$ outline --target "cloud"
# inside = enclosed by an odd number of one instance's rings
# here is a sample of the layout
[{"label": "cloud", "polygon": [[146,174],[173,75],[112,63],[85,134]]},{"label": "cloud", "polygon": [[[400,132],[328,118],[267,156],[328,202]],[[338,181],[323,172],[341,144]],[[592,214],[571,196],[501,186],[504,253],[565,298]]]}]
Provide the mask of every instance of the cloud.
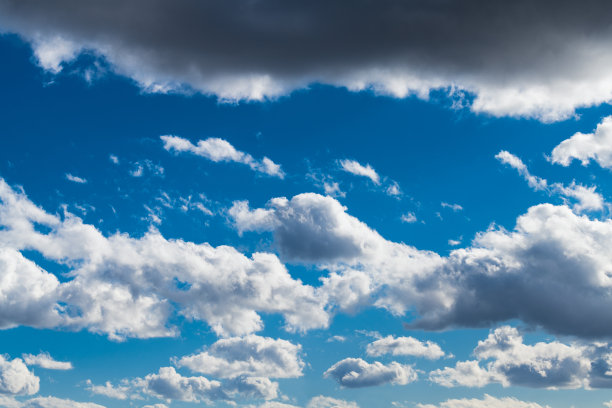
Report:
[{"label": "cloud", "polygon": [[601,167],[611,169],[612,167],[612,115],[604,118],[597,126],[593,133],[583,133],[579,132],[575,134],[570,138],[565,140],[553,149],[551,156],[551,162],[565,166],[569,166],[574,159],[579,160],[584,167],[589,164],[591,160],[597,162]]},{"label": "cloud", "polygon": [[77,176],[71,175],[73,174],[66,173],[65,178],[66,176],[66,179],[72,182],[80,184],[84,184],[87,183],[87,180],[83,178]]},{"label": "cloud", "polygon": [[73,368],[72,363],[68,362],[58,361],[52,358],[49,353],[42,352],[37,355],[27,354],[23,354],[23,359],[28,366],[36,365],[46,369],[57,370],[69,370]]},{"label": "cloud", "polygon": [[115,399],[124,400],[130,397],[131,390],[129,384],[126,383],[122,385],[118,386],[114,386],[111,382],[107,381],[104,385],[96,385],[91,382],[91,380],[86,380],[86,388],[93,394],[102,395],[111,398]]},{"label": "cloud", "polygon": [[401,221],[405,223],[413,223],[417,221],[417,219],[416,215],[412,212],[408,212],[408,213],[402,215],[401,217]]},{"label": "cloud", "polygon": [[293,344],[288,341],[280,339],[275,339],[253,335],[249,335],[241,338],[236,337],[218,340],[205,351],[196,354],[183,357],[176,362],[179,367],[186,367],[195,372],[211,375],[222,378],[231,378],[239,376],[281,378],[294,378],[302,376],[302,371],[304,363],[299,356],[301,350],[301,346]]},{"label": "cloud", "polygon": [[531,174],[526,166],[520,158],[506,151],[500,151],[495,157],[501,162],[517,170],[522,177],[526,180],[531,188],[536,191],[546,191],[549,195],[556,194],[560,195],[565,198],[570,198],[576,201],[573,207],[576,212],[602,210],[604,207],[604,200],[601,194],[597,193],[595,186],[587,187],[578,184],[574,181],[568,186],[558,183],[549,184],[547,180],[538,177]]},{"label": "cloud", "polygon": [[376,171],[368,164],[365,166],[354,160],[345,159],[340,161],[341,168],[345,171],[355,175],[369,178],[374,184],[379,185],[380,183],[380,177]]},{"label": "cloud", "polygon": [[342,400],[330,397],[320,395],[312,398],[309,402],[306,408],[359,408],[356,402]]},{"label": "cloud", "polygon": [[8,356],[0,355],[0,394],[11,395],[31,395],[37,393],[39,389],[39,378],[30,371],[21,359],[17,358],[9,360]]},{"label": "cloud", "polygon": [[77,402],[72,400],[66,399],[62,399],[54,397],[49,396],[47,397],[39,397],[30,399],[24,402],[19,408],[106,408],[103,406],[98,404],[87,402]]},{"label": "cloud", "polygon": [[249,154],[236,150],[230,143],[223,139],[217,138],[210,138],[203,140],[199,140],[196,146],[188,140],[177,136],[166,135],[160,137],[164,143],[164,148],[168,151],[172,151],[178,153],[188,152],[208,159],[214,162],[234,162],[244,164],[250,167],[254,171],[283,179],[285,175],[280,166],[265,156],[261,161],[256,160]]},{"label": "cloud", "polygon": [[129,172],[130,176],[137,178],[141,177],[145,174],[145,170],[154,175],[159,176],[163,176],[165,170],[161,165],[155,164],[150,160],[146,159],[141,161],[138,161],[132,164],[133,168]]},{"label": "cloud", "polygon": [[443,208],[447,208],[452,210],[454,212],[462,211],[463,209],[464,208],[460,205],[455,203],[450,203],[442,202],[441,205]]},{"label": "cloud", "polygon": [[[604,17],[610,11],[608,2],[590,0],[582,3],[522,0],[513,2],[472,0],[457,5],[444,2],[398,2],[391,0],[358,3],[348,11],[340,0],[305,2],[279,0],[245,5],[238,1],[172,2],[138,0],[127,5],[115,0],[98,7],[75,0],[65,0],[61,2],[4,0],[0,4],[0,25],[5,31],[18,33],[32,45],[36,60],[46,70],[55,74],[82,52],[105,58],[114,72],[131,78],[147,92],[198,92],[215,95],[225,101],[271,99],[317,83],[343,87],[353,91],[371,90],[376,93],[401,98],[414,95],[426,100],[432,90],[441,90],[457,100],[455,105],[468,105],[472,111],[497,116],[531,117],[546,121],[562,120],[571,117],[577,108],[596,105],[610,100],[612,93],[612,76],[607,68],[612,60],[608,45],[612,34]],[[242,6],[240,18],[234,11]]]},{"label": "cloud", "polygon": [[612,320],[598,311],[603,307],[612,307],[611,282],[607,267],[612,261],[608,248],[612,245],[612,220],[596,220],[577,214],[565,205],[542,204],[532,207],[518,219],[512,232],[495,226],[476,235],[470,247],[454,249],[447,258],[428,251],[422,251],[405,244],[388,241],[366,225],[346,212],[346,208],[333,198],[306,192],[290,199],[282,198],[271,199],[267,206],[269,221],[264,228],[272,232],[275,246],[284,259],[311,263],[329,271],[328,275],[321,277],[322,284],[317,293],[337,310],[350,312],[366,307],[381,307],[400,317],[410,310],[418,317],[407,325],[412,328],[436,330],[453,327],[487,327],[493,323],[517,319],[557,334],[569,334],[588,338],[610,336]]},{"label": "cloud", "polygon": [[[126,234],[117,234],[107,237],[91,225],[84,224],[80,218],[68,213],[62,218],[48,213],[33,204],[24,194],[16,192],[1,179],[0,187],[0,257],[3,273],[0,283],[0,323],[3,329],[23,325],[41,328],[87,329],[91,332],[105,334],[116,341],[129,337],[145,338],[177,335],[177,330],[166,323],[175,312],[188,319],[205,320],[218,335],[242,335],[259,330],[264,326],[259,313],[280,313],[285,316],[288,330],[294,331],[327,326],[330,317],[322,300],[316,296],[315,289],[293,278],[275,255],[258,252],[249,257],[228,246],[213,247],[208,244],[196,244],[179,240],[167,240],[154,228],[140,238],[133,238]],[[27,249],[39,252],[44,258],[70,267],[69,279],[60,283],[55,276],[24,257],[19,251]]]},{"label": "cloud", "polygon": [[438,344],[430,341],[422,342],[412,337],[399,337],[387,336],[368,344],[366,351],[368,355],[376,357],[387,354],[396,356],[400,355],[409,356],[422,357],[433,360],[438,359],[445,356],[445,354]]},{"label": "cloud", "polygon": [[[430,375],[430,380],[446,387],[460,386],[481,387],[491,383],[500,383],[504,386],[522,386],[538,388],[578,388],[603,387],[608,388],[612,386],[612,375],[609,358],[612,351],[606,343],[580,344],[567,345],[557,341],[549,342],[539,342],[533,345],[524,344],[523,338],[515,327],[503,326],[492,331],[484,341],[480,341],[474,351],[477,361],[458,362],[455,367],[449,367],[433,371]],[[485,367],[480,366],[480,362],[485,362]]]},{"label": "cloud", "polygon": [[417,408],[550,408],[548,405],[544,406],[531,402],[525,402],[512,397],[500,398],[496,398],[489,395],[485,394],[483,399],[450,399],[439,404],[440,405],[426,404],[417,404]]},{"label": "cloud", "polygon": [[417,380],[417,373],[412,367],[394,362],[385,365],[379,362],[369,363],[361,359],[351,358],[347,358],[338,362],[331,367],[324,373],[324,377],[330,377],[337,381],[341,386],[351,388],[357,388],[371,386],[375,386],[390,383],[396,385],[404,385]]},{"label": "cloud", "polygon": [[86,388],[93,393],[120,400],[133,399],[142,399],[146,396],[158,398],[169,402],[174,401],[200,402],[223,401],[231,402],[237,399],[273,399],[278,397],[278,383],[271,381],[265,377],[238,376],[223,381],[211,380],[202,376],[185,376],[177,372],[174,367],[161,367],[157,373],[151,373],[142,378],[123,379],[120,385],[116,386],[109,382],[102,386],[93,384],[88,379]]}]

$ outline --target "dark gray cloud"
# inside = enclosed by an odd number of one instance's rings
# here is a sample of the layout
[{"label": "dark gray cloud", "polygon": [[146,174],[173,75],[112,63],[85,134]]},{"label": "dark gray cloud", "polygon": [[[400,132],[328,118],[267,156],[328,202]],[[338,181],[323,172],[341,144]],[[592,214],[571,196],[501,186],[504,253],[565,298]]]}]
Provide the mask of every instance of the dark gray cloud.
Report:
[{"label": "dark gray cloud", "polygon": [[575,108],[609,100],[612,95],[612,76],[607,68],[612,57],[608,46],[612,33],[608,17],[612,11],[612,3],[602,1],[464,0],[356,0],[349,3],[339,0],[235,0],[215,1],[109,0],[102,2],[71,0],[0,0],[0,24],[6,31],[19,33],[32,42],[41,65],[57,72],[61,61],[72,58],[84,47],[106,56],[117,72],[132,77],[148,90],[165,91],[187,87],[227,99],[259,99],[281,95],[315,82],[344,86],[357,90],[366,88],[401,97],[413,93],[426,97],[430,89],[451,87],[472,92],[477,96],[471,109],[496,115],[530,116],[546,120],[557,120],[570,116]]}]

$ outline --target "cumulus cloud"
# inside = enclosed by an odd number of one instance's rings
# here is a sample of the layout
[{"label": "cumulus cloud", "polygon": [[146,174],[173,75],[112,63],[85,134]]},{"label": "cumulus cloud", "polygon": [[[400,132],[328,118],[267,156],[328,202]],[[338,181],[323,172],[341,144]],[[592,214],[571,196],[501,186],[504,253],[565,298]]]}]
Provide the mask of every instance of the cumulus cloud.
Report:
[{"label": "cumulus cloud", "polygon": [[352,174],[368,178],[375,184],[380,185],[380,177],[376,171],[367,163],[365,166],[354,160],[345,159],[340,161],[341,168],[345,171]]},{"label": "cumulus cloud", "polygon": [[403,365],[396,362],[392,362],[386,365],[379,362],[369,363],[361,359],[351,358],[347,358],[338,362],[331,367],[324,373],[324,377],[330,377],[337,381],[341,386],[349,388],[357,388],[371,386],[375,386],[389,383],[397,385],[404,385],[417,380],[417,373],[411,366]]},{"label": "cumulus cloud", "polygon": [[[380,94],[402,97],[415,95],[426,100],[432,90],[441,89],[474,111],[499,116],[520,116],[552,121],[570,118],[576,109],[609,101],[612,96],[612,76],[607,68],[612,60],[608,45],[612,32],[603,16],[609,15],[609,3],[596,0],[577,3],[571,2],[533,1],[471,0],[458,4],[443,2],[398,2],[391,0],[357,3],[348,11],[341,0],[305,2],[270,1],[244,4],[238,1],[172,2],[138,0],[127,5],[116,0],[97,6],[75,0],[50,3],[42,0],[3,0],[0,4],[0,26],[5,31],[18,33],[32,45],[38,64],[54,74],[84,51],[104,58],[115,72],[132,78],[147,92],[198,92],[217,95],[221,100],[263,100],[280,96],[313,83],[323,83],[359,91],[368,89]],[[234,12],[239,7],[242,11],[239,18]]]},{"label": "cumulus cloud", "polygon": [[501,151],[495,157],[501,162],[517,170],[522,177],[527,181],[529,186],[536,191],[545,191],[549,194],[557,194],[567,199],[571,199],[575,201],[574,208],[577,212],[602,210],[604,207],[604,200],[601,194],[597,193],[595,186],[588,187],[578,184],[574,181],[568,186],[558,183],[549,184],[547,180],[538,177],[531,174],[526,166],[520,158],[506,151]]},{"label": "cumulus cloud", "polygon": [[431,341],[427,341],[423,342],[412,337],[401,337],[387,336],[368,344],[366,351],[368,355],[376,357],[387,354],[396,356],[400,355],[409,356],[422,357],[433,360],[438,359],[445,356],[445,352],[441,349],[439,345]]},{"label": "cumulus cloud", "polygon": [[426,404],[418,404],[416,408],[550,408],[548,405],[544,406],[531,402],[522,401],[512,397],[500,398],[496,398],[489,395],[485,394],[483,399],[450,399],[439,404],[440,405]]},{"label": "cumulus cloud", "polygon": [[[0,262],[3,272],[0,278],[0,323],[3,328],[24,325],[43,328],[61,327],[76,330],[85,328],[95,333],[102,333],[117,341],[129,336],[143,338],[176,335],[177,331],[166,323],[174,311],[187,318],[205,321],[220,335],[242,335],[261,329],[263,325],[259,312],[280,313],[285,316],[288,330],[306,330],[316,327],[326,327],[330,317],[314,288],[292,278],[284,266],[274,254],[256,253],[249,257],[228,246],[213,247],[208,244],[195,244],[179,240],[167,240],[154,229],[140,238],[133,238],[124,233],[106,237],[91,225],[83,224],[81,219],[68,213],[63,218],[48,213],[33,204],[25,195],[10,188],[4,181],[0,181]],[[43,270],[19,252],[25,249],[37,251],[45,258],[72,267],[67,281],[60,283],[54,275]]]},{"label": "cumulus cloud", "polygon": [[[500,383],[504,386],[519,386],[553,388],[608,387],[612,386],[612,377],[608,358],[612,350],[606,343],[580,344],[567,345],[557,341],[549,342],[539,342],[533,345],[526,345],[517,329],[509,326],[503,326],[491,332],[485,340],[479,342],[474,351],[475,361],[458,362],[455,367],[449,367],[433,371],[430,375],[430,380],[446,387],[458,386],[481,387],[493,382]],[[480,362],[485,362],[485,367],[481,366]]]},{"label": "cumulus cloud", "polygon": [[306,408],[359,408],[356,402],[342,400],[330,397],[320,395],[312,398],[309,402]]},{"label": "cumulus cloud", "polygon": [[192,371],[211,375],[222,378],[229,378],[241,376],[280,378],[294,378],[302,376],[302,371],[304,364],[300,357],[301,346],[297,345],[285,340],[249,335],[241,338],[237,337],[218,340],[205,351],[196,354],[183,357],[176,362],[179,367],[187,367]]},{"label": "cumulus cloud", "polygon": [[73,368],[72,363],[70,362],[58,361],[52,358],[49,353],[42,352],[37,355],[29,354],[24,354],[23,359],[27,365],[34,365],[39,366],[46,369],[57,370],[69,370]]},{"label": "cumulus cloud", "polygon": [[612,245],[612,221],[591,219],[577,214],[565,205],[542,204],[533,207],[517,219],[515,228],[511,231],[494,226],[476,236],[471,246],[454,250],[446,257],[401,243],[388,241],[366,225],[346,212],[346,208],[333,198],[309,193],[297,195],[291,199],[279,198],[271,200],[266,208],[269,221],[264,229],[272,231],[275,245],[282,257],[289,260],[312,263],[328,270],[329,274],[321,278],[323,284],[317,293],[337,309],[350,311],[369,306],[384,308],[399,316],[410,310],[416,310],[417,319],[407,324],[410,328],[437,329],[460,326],[487,327],[492,323],[518,319],[557,334],[569,334],[587,337],[609,337],[612,322],[606,314],[599,313],[602,307],[612,306],[611,285],[608,267],[612,261],[608,248]]},{"label": "cumulus cloud", "polygon": [[230,143],[223,139],[217,138],[210,138],[203,140],[199,140],[196,145],[186,139],[177,136],[165,135],[160,137],[164,143],[164,148],[168,151],[172,151],[178,153],[188,152],[208,159],[214,162],[234,162],[244,164],[248,166],[253,170],[273,177],[284,178],[284,173],[279,165],[265,156],[261,161],[255,159],[249,154],[236,150]]},{"label": "cumulus cloud", "polygon": [[579,132],[575,134],[570,138],[565,140],[553,149],[551,156],[551,162],[565,166],[569,166],[574,159],[579,160],[584,167],[589,164],[591,160],[595,161],[602,167],[612,169],[612,116],[607,116],[597,126],[593,133],[583,133]]},{"label": "cumulus cloud", "polygon": [[222,381],[212,380],[202,376],[185,376],[177,372],[174,367],[161,367],[157,373],[151,373],[142,378],[123,379],[120,385],[114,385],[108,381],[103,385],[96,385],[87,380],[87,388],[93,393],[121,400],[130,399],[142,399],[146,397],[153,397],[168,401],[204,402],[219,401],[231,402],[237,399],[273,399],[278,397],[278,384],[265,377],[239,376]]},{"label": "cumulus cloud", "polygon": [[39,389],[39,378],[30,371],[21,359],[17,358],[11,360],[6,356],[0,355],[0,394],[11,395],[31,395],[37,393]]},{"label": "cumulus cloud", "polygon": [[130,397],[131,388],[127,382],[121,385],[115,386],[108,380],[104,385],[96,385],[91,382],[91,380],[86,380],[86,388],[93,394],[102,395],[111,398],[115,399],[124,400]]}]

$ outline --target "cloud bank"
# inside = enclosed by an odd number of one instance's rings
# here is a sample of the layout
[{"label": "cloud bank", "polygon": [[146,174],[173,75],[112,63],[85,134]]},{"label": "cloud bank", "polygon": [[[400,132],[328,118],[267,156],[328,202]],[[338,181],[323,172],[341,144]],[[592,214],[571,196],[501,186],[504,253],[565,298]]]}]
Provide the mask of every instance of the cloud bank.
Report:
[{"label": "cloud bank", "polygon": [[399,97],[414,95],[426,99],[432,90],[442,90],[456,99],[456,105],[468,105],[473,111],[498,116],[518,116],[553,121],[570,118],[577,108],[599,104],[612,99],[612,74],[608,71],[612,58],[609,47],[612,31],[605,16],[610,14],[612,6],[607,1],[589,0],[583,2],[542,0],[536,1],[469,0],[460,2],[434,1],[360,0],[347,9],[341,0],[298,1],[274,0],[247,2],[232,0],[223,2],[182,0],[174,2],[137,0],[127,3],[117,0],[96,4],[74,0],[50,2],[42,0],[1,0],[0,5],[0,27],[5,31],[19,34],[32,45],[35,58],[42,67],[52,73],[59,73],[65,64],[85,52],[105,58],[115,72],[133,79],[147,92],[198,92],[215,95],[222,100],[263,100],[280,96],[316,83],[345,87],[353,91],[369,89],[377,93]]}]

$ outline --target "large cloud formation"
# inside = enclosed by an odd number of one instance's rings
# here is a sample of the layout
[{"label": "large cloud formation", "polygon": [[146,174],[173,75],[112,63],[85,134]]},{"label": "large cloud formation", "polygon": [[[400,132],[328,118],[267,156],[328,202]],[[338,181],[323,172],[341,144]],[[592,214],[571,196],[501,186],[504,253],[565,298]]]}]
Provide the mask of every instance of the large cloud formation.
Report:
[{"label": "large cloud formation", "polygon": [[[134,79],[145,90],[159,92],[194,90],[228,100],[259,100],[276,97],[318,82],[356,90],[371,89],[379,93],[402,97],[414,94],[426,99],[432,89],[443,89],[471,106],[472,111],[497,115],[534,117],[548,122],[570,117],[576,108],[601,103],[612,99],[612,73],[607,69],[612,61],[612,53],[609,48],[612,30],[606,17],[612,12],[610,3],[602,0],[570,1],[489,0],[447,1],[358,0],[349,7],[341,0],[316,0],[206,1],[184,0],[169,2],[161,0],[107,1],[100,3],[66,0],[50,2],[43,0],[1,0],[0,5],[0,28],[20,35],[32,44],[38,63],[50,72],[60,72],[63,62],[72,60],[85,50],[104,57],[116,72]],[[465,102],[464,91],[474,95],[473,101]]]},{"label": "large cloud formation", "polygon": [[454,327],[487,327],[496,322],[518,319],[557,334],[567,334],[588,337],[612,337],[612,316],[601,311],[612,307],[612,279],[610,275],[612,236],[612,220],[598,220],[577,214],[565,205],[542,204],[532,207],[518,219],[514,231],[494,227],[477,235],[470,247],[455,250],[447,257],[388,240],[348,213],[337,200],[308,192],[289,199],[277,198],[270,200],[267,208],[251,210],[245,202],[236,202],[230,211],[239,230],[271,231],[279,253],[287,260],[311,263],[326,268],[331,273],[322,278],[323,284],[318,295],[327,297],[326,301],[338,309],[350,311],[360,307],[373,306],[384,308],[399,316],[414,310],[419,319],[410,323],[411,328],[439,329]]}]

